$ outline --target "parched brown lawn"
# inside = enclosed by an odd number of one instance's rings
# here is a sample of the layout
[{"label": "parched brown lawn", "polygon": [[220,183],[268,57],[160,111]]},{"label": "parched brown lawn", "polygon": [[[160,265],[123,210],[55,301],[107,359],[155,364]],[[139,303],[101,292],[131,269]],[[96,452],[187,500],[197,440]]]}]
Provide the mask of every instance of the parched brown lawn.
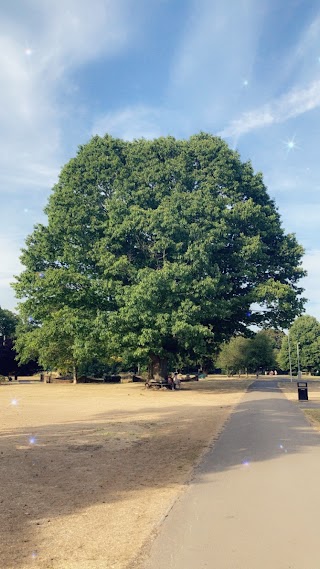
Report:
[{"label": "parched brown lawn", "polygon": [[125,569],[136,559],[141,548],[190,478],[193,468],[203,452],[219,433],[231,411],[249,384],[250,380],[206,380],[196,383],[184,384],[180,392],[146,390],[142,384],[100,385],[78,385],[38,384],[0,385],[0,482],[0,569]]}]

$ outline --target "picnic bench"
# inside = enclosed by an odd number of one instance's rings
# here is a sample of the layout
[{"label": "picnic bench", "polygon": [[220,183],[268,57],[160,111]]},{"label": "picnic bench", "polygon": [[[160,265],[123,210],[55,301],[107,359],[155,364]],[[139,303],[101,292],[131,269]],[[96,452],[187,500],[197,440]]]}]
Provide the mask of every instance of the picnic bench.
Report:
[{"label": "picnic bench", "polygon": [[146,381],[145,386],[147,388],[153,388],[160,389],[164,388],[172,390],[173,388],[174,390],[174,384],[170,382],[167,380],[157,380],[151,379]]}]

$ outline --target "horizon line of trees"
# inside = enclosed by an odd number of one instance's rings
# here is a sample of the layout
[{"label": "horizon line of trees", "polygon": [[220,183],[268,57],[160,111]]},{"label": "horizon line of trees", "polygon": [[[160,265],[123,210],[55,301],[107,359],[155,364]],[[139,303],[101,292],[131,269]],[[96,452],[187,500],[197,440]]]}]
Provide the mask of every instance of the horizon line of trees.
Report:
[{"label": "horizon line of trees", "polygon": [[[299,352],[299,366],[301,371],[317,374],[320,374],[320,324],[315,317],[308,315],[302,315],[295,320],[287,333],[274,329],[264,329],[255,333],[251,332],[251,336],[247,337],[240,335],[232,337],[228,342],[224,342],[219,346],[218,355],[207,358],[205,362],[195,361],[180,362],[180,368],[193,367],[203,367],[209,369],[218,368],[230,375],[249,373],[263,373],[269,370],[279,369],[289,373],[291,360],[291,368],[294,373],[298,373],[298,350]],[[14,344],[21,322],[18,316],[12,312],[0,307],[0,375],[28,375],[42,369],[35,360],[23,365],[19,365],[17,360],[18,356],[14,348]],[[114,371],[136,371],[136,366],[123,366],[120,358],[109,361],[93,361],[91,357],[85,364],[81,371],[93,375],[100,375]]]}]

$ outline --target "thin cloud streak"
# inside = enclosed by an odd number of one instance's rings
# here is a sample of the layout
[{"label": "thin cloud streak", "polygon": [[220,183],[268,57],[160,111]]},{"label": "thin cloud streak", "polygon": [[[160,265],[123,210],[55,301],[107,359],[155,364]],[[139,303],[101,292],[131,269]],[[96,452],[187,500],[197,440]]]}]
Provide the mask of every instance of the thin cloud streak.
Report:
[{"label": "thin cloud streak", "polygon": [[141,138],[152,139],[157,137],[170,135],[177,136],[185,135],[191,128],[187,118],[183,116],[180,112],[159,107],[157,108],[141,105],[127,107],[104,115],[98,118],[92,128],[92,135],[96,134],[103,136],[107,133],[128,140],[132,140]]},{"label": "thin cloud streak", "polygon": [[225,138],[238,137],[256,129],[278,123],[284,122],[289,119],[296,117],[320,106],[320,80],[316,80],[310,84],[307,88],[303,89],[295,88],[278,99],[255,110],[244,113],[239,119],[234,120],[224,129],[217,134]]}]

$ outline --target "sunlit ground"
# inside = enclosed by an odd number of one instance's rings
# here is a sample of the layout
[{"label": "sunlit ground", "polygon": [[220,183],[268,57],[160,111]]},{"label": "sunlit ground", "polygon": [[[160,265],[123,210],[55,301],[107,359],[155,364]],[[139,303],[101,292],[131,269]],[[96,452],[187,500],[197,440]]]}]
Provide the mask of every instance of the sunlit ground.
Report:
[{"label": "sunlit ground", "polygon": [[7,383],[0,386],[0,463],[2,483],[0,489],[0,569],[28,569],[32,567],[44,569],[92,569],[103,568],[124,569],[136,556],[153,529],[159,522],[190,476],[193,467],[208,446],[220,432],[232,409],[253,379],[224,379],[218,378],[183,384],[180,392],[148,390],[141,384],[98,385],[94,384],[71,385],[33,383],[29,384]]}]

